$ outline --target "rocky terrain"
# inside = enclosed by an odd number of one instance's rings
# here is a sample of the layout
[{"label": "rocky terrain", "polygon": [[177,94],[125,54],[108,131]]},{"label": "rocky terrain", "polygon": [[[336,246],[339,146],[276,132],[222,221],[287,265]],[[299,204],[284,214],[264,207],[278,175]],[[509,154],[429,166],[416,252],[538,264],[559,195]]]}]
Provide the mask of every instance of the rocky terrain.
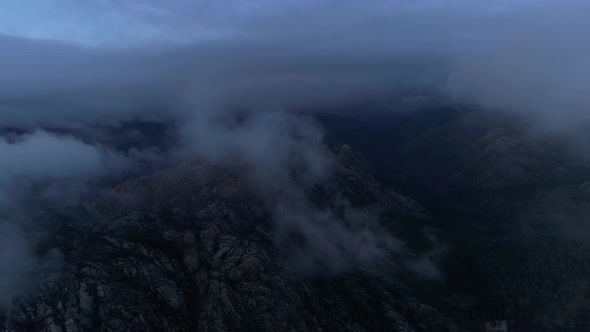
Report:
[{"label": "rocky terrain", "polygon": [[[572,142],[532,131],[518,120],[460,107],[444,107],[406,114],[357,119],[339,115],[318,116],[326,130],[326,151],[333,162],[327,175],[310,181],[300,174],[306,167],[287,171],[291,180],[279,184],[261,183],[255,170],[240,163],[189,160],[162,171],[124,181],[107,193],[82,204],[45,209],[25,231],[37,263],[28,272],[10,303],[3,304],[0,321],[5,331],[139,331],[150,330],[193,331],[274,330],[309,331],[479,331],[486,320],[507,319],[509,331],[586,331],[590,325],[587,312],[590,295],[589,195],[590,163]],[[259,189],[271,185],[270,196]]]},{"label": "rocky terrain", "polygon": [[[447,317],[415,296],[412,285],[422,277],[406,268],[402,262],[412,255],[408,248],[383,255],[370,262],[356,262],[336,273],[311,272],[290,259],[289,247],[276,242],[273,217],[247,180],[247,170],[195,161],[187,161],[173,168],[122,183],[107,196],[80,206],[46,210],[38,219],[43,221],[43,231],[30,231],[37,255],[56,256],[35,269],[32,284],[1,311],[0,323],[6,331],[324,331],[459,331]],[[391,232],[404,220],[420,220],[427,225],[430,217],[417,202],[381,185],[370,173],[369,166],[346,145],[337,152],[338,165],[333,174],[335,186],[319,190],[327,203],[341,196],[358,211],[379,206],[380,216],[373,221]],[[318,190],[312,190],[309,195],[317,195]],[[306,246],[305,241],[295,245]]]}]

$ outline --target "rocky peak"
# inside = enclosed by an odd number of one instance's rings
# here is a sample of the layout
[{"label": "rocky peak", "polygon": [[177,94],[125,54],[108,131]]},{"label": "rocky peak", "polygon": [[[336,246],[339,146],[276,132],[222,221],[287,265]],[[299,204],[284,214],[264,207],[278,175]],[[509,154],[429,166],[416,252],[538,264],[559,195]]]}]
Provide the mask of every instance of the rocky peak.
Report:
[{"label": "rocky peak", "polygon": [[[126,331],[149,330],[184,331],[224,331],[228,330],[281,331],[333,330],[354,331],[379,330],[404,331],[453,331],[457,328],[434,309],[421,304],[410,297],[401,276],[407,272],[390,257],[386,257],[370,268],[352,268],[335,275],[309,275],[294,267],[274,240],[272,230],[273,218],[248,181],[244,180],[242,170],[195,162],[185,162],[174,168],[122,183],[108,196],[67,212],[62,211],[46,214],[49,232],[40,244],[63,253],[63,260],[57,274],[50,277],[40,272],[31,292],[16,299],[1,312],[0,321],[6,331]],[[342,161],[336,173],[339,195],[356,200],[355,205],[380,204],[391,210],[404,209],[403,213],[422,213],[417,204],[384,188],[374,179],[349,147],[343,147],[338,155]],[[92,222],[72,220],[65,215],[94,217]]]}]

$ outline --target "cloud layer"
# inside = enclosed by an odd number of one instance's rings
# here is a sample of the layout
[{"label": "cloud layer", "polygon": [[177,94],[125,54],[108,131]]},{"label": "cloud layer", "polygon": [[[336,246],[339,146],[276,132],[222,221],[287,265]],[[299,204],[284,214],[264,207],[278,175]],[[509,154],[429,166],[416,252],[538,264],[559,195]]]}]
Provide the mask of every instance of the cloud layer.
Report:
[{"label": "cloud layer", "polygon": [[[116,153],[100,144],[87,144],[74,137],[49,134],[46,128],[114,124],[135,119],[155,119],[177,122],[183,129],[183,143],[174,147],[182,156],[195,155],[220,161],[237,158],[262,171],[258,176],[271,198],[279,195],[282,186],[293,188],[286,164],[303,161],[309,178],[319,179],[331,163],[322,154],[321,130],[289,110],[344,105],[352,102],[396,100],[410,89],[449,96],[516,113],[540,125],[563,130],[589,122],[590,59],[584,37],[590,26],[584,16],[590,5],[583,0],[500,0],[496,1],[440,0],[411,1],[397,0],[280,0],[204,1],[160,0],[39,0],[25,3],[19,0],[0,0],[0,127],[27,128],[31,133],[14,142],[0,139],[0,192],[8,203],[13,181],[28,179],[36,182],[60,178],[59,187],[73,179],[72,188],[83,187],[89,180],[133,165],[133,155]],[[321,224],[308,225],[308,218],[322,218],[303,200],[294,200],[301,213],[290,219],[285,211],[292,196],[284,195],[285,200],[272,203],[276,216],[286,221],[285,227],[295,224],[308,230]],[[365,245],[372,254],[371,233],[350,239],[353,234],[343,229],[341,239]],[[322,250],[333,251],[343,243],[337,241]],[[318,232],[307,235],[324,239]]]},{"label": "cloud layer", "polygon": [[406,86],[424,86],[491,107],[511,110],[535,120],[571,124],[588,119],[586,108],[589,102],[585,88],[590,78],[588,48],[581,38],[590,25],[583,15],[590,5],[581,0],[477,1],[444,1],[430,0],[418,2],[386,0],[368,2],[355,0],[293,1],[186,1],[116,0],[102,1],[38,0],[35,7],[15,0],[3,0],[0,22],[2,52],[0,66],[0,112],[3,124],[57,121],[94,121],[98,118],[119,118],[157,110],[185,114],[187,108],[198,109],[212,103],[218,106],[304,107],[390,97]]}]

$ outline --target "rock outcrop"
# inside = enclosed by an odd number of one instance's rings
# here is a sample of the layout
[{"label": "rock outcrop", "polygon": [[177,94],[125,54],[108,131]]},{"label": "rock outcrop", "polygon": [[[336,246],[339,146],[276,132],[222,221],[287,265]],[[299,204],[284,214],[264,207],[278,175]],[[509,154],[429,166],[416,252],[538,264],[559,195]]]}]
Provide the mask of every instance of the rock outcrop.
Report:
[{"label": "rock outcrop", "polygon": [[[120,184],[109,196],[80,207],[46,211],[42,217],[47,229],[36,238],[37,250],[59,252],[62,258],[50,274],[40,267],[29,290],[16,298],[1,312],[0,323],[6,331],[350,331],[453,331],[458,330],[444,315],[415,299],[404,281],[412,275],[397,263],[394,256],[382,257],[371,266],[353,266],[338,275],[307,274],[291,264],[273,238],[273,218],[243,175],[244,171],[187,161],[177,167]],[[393,213],[388,216],[413,216],[417,218],[428,218],[427,213],[413,200],[381,187],[349,148],[345,146],[340,152],[340,166],[336,172],[338,196],[348,200],[357,208],[379,205]]]}]

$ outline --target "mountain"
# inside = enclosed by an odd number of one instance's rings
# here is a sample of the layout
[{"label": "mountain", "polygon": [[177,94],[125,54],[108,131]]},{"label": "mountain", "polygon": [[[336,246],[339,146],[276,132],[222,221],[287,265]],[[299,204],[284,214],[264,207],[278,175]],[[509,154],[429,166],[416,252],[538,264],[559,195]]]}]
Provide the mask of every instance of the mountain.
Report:
[{"label": "mountain", "polygon": [[[160,172],[121,183],[107,196],[78,206],[47,210],[38,218],[43,221],[43,232],[32,232],[38,254],[57,253],[57,257],[35,271],[34,284],[3,309],[0,321],[4,330],[11,331],[161,331],[221,331],[226,330],[281,331],[330,330],[337,331],[459,331],[458,327],[442,313],[421,301],[414,290],[416,281],[424,278],[404,265],[412,256],[409,249],[390,251],[373,261],[356,260],[342,263],[333,273],[325,272],[332,263],[319,256],[317,262],[300,262],[293,254],[306,245],[306,239],[291,233],[287,245],[276,240],[276,221],[248,178],[249,169],[194,160]],[[428,214],[416,201],[381,184],[372,176],[368,164],[348,146],[343,146],[334,153],[338,162],[327,184],[314,184],[308,192],[321,210],[343,201],[353,211],[378,211],[379,216],[368,221],[375,227],[391,232],[405,220],[420,220],[422,224],[430,223]],[[340,216],[331,227],[350,222]],[[352,251],[363,249],[351,246]]]},{"label": "mountain", "polygon": [[[432,215],[432,226],[440,231],[439,237],[447,246],[441,265],[443,280],[427,291],[424,297],[434,301],[430,304],[447,313],[460,325],[468,326],[474,317],[480,317],[492,312],[495,317],[507,319],[509,331],[585,331],[590,329],[590,323],[587,319],[590,251],[588,245],[590,195],[587,191],[587,180],[590,176],[590,164],[582,142],[588,135],[575,133],[575,140],[536,128],[511,115],[459,105],[445,105],[408,113],[364,117],[362,121],[340,115],[336,118],[325,116],[322,121],[327,129],[327,139],[335,144],[344,141],[363,152],[383,182],[392,184],[401,183],[401,192],[417,199]],[[359,131],[371,134],[357,139],[353,133]]]},{"label": "mountain", "polygon": [[[45,209],[26,230],[36,263],[25,278],[28,282],[0,312],[0,324],[8,331],[254,330],[439,331],[485,331],[484,322],[506,320],[509,331],[585,331],[589,329],[590,257],[588,216],[590,211],[590,162],[576,142],[533,129],[526,122],[508,115],[460,105],[448,105],[404,113],[359,112],[315,115],[326,131],[325,150],[333,163],[322,177],[307,177],[305,165],[294,163],[271,183],[260,178],[265,172],[236,161],[187,160],[167,169],[123,181],[108,193],[80,204]],[[158,133],[172,140],[164,127],[130,124],[132,129]],[[126,130],[121,129],[121,149],[126,150]],[[153,134],[133,135],[143,142]]]}]

